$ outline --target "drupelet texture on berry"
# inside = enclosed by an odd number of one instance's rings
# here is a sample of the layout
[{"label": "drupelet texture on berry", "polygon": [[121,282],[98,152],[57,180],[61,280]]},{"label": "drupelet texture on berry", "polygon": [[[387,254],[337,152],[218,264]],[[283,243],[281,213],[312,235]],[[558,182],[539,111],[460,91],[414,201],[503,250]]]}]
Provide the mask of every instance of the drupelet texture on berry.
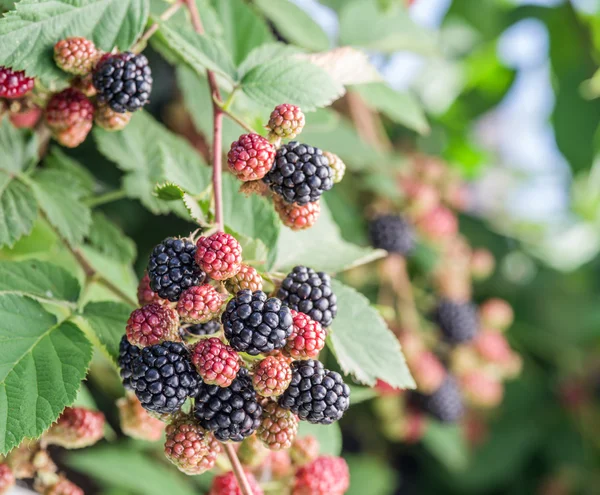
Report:
[{"label": "drupelet texture on berry", "polygon": [[143,55],[126,52],[119,54],[105,56],[100,59],[93,73],[93,84],[98,92],[97,96],[100,103],[106,104],[113,110],[120,113],[131,112],[141,109],[149,100],[153,80],[147,58]]},{"label": "drupelet texture on berry", "polygon": [[275,158],[276,151],[274,146],[265,138],[257,134],[243,134],[237,141],[233,142],[227,156],[229,169],[242,181],[250,181],[262,179],[268,171],[272,168]]},{"label": "drupelet texture on berry", "polygon": [[409,254],[413,251],[416,242],[414,230],[410,224],[398,215],[389,214],[380,216],[372,220],[369,224],[369,234],[373,247],[386,250],[391,253],[396,253],[404,256]]},{"label": "drupelet texture on berry", "polygon": [[119,131],[125,128],[131,119],[132,113],[127,112],[123,113],[116,112],[107,105],[105,104],[99,104],[96,109],[94,120],[97,125],[108,131]]},{"label": "drupelet texture on berry", "polygon": [[127,322],[126,331],[127,338],[130,343],[139,347],[147,347],[167,341],[176,341],[180,340],[179,329],[179,318],[176,311],[172,308],[166,305],[152,303],[141,308],[134,310],[131,314]]},{"label": "drupelet texture on berry", "polygon": [[57,445],[69,449],[77,449],[87,447],[93,445],[101,439],[104,435],[105,416],[100,412],[80,407],[67,407],[58,419],[44,435],[44,440],[50,444]]},{"label": "drupelet texture on berry", "polygon": [[273,203],[275,210],[278,214],[283,224],[295,231],[303,230],[311,227],[316,223],[321,211],[320,203],[318,201],[300,205],[294,203],[290,204],[277,195],[273,195]]},{"label": "drupelet texture on berry", "polygon": [[234,349],[220,341],[218,338],[207,338],[199,341],[195,346],[192,352],[192,361],[203,381],[208,385],[217,385],[221,387],[227,387],[231,385],[240,369],[240,358]]},{"label": "drupelet texture on berry", "polygon": [[275,397],[281,395],[287,388],[291,382],[292,374],[289,362],[282,356],[268,356],[258,363],[254,369],[253,382],[254,389],[263,397]]},{"label": "drupelet texture on berry", "polygon": [[226,287],[229,292],[235,295],[241,290],[247,289],[253,291],[262,290],[263,286],[262,279],[260,275],[256,269],[248,265],[242,264],[239,272],[232,277],[226,280]]},{"label": "drupelet texture on berry", "polygon": [[82,37],[70,37],[56,43],[54,47],[54,59],[59,68],[66,72],[77,75],[85,75],[91,72],[96,63],[102,55],[95,45],[92,41]]},{"label": "drupelet texture on berry", "polygon": [[292,379],[289,387],[279,399],[279,405],[297,414],[301,420],[305,420],[315,424],[330,424],[340,419],[349,406],[350,389],[343,381],[339,373],[325,369],[321,362],[314,360],[294,361],[292,365]]},{"label": "drupelet texture on berry", "polygon": [[341,457],[327,456],[322,456],[299,469],[296,473],[292,495],[342,495],[348,490],[350,483],[350,475],[348,466],[345,460]]},{"label": "drupelet texture on berry", "polygon": [[199,336],[212,335],[220,331],[221,327],[220,317],[209,321],[205,323],[192,325],[185,327],[185,332],[190,335]]},{"label": "drupelet texture on berry", "polygon": [[[214,477],[212,482],[211,489],[208,495],[243,495],[241,488],[238,485],[236,477],[234,473],[230,471],[225,474],[219,475]],[[245,475],[251,490],[252,495],[265,495],[254,475],[250,471],[245,471]]]},{"label": "drupelet texture on berry", "polygon": [[331,280],[328,274],[321,272],[316,272],[312,269],[304,266],[295,266],[282,282],[280,289],[278,291],[277,296],[292,309],[306,314],[319,323],[324,327],[330,326],[337,313],[337,298],[331,288]]},{"label": "drupelet texture on berry", "polygon": [[279,406],[276,402],[270,401],[263,401],[263,411],[260,425],[257,431],[257,437],[271,450],[276,450],[289,449],[292,445],[297,433],[299,420],[296,415],[290,411]]},{"label": "drupelet texture on berry", "polygon": [[276,298],[270,298],[262,291],[241,290],[234,298],[230,300],[222,316],[222,321],[226,338],[235,350],[253,355],[271,352],[284,346],[292,331],[292,316],[289,308]]},{"label": "drupelet texture on berry", "polygon": [[75,148],[84,142],[92,127],[93,123],[90,121],[86,121],[79,123],[65,129],[53,131],[52,136],[58,143],[67,148]]},{"label": "drupelet texture on berry", "polygon": [[64,130],[93,121],[94,111],[93,103],[79,90],[72,88],[68,88],[51,96],[46,108],[46,121],[49,127],[55,131],[60,131]]},{"label": "drupelet texture on berry", "polygon": [[299,134],[300,134],[305,124],[305,117],[301,109],[297,106],[285,103],[277,106],[272,112],[268,121],[267,128],[270,130],[269,137],[286,138],[293,139]]},{"label": "drupelet texture on berry", "polygon": [[229,387],[222,387],[201,383],[196,399],[194,414],[202,427],[213,432],[216,438],[221,441],[230,441],[239,442],[254,433],[260,424],[260,417],[262,413],[262,408],[259,403],[248,372],[245,368],[241,368],[232,383]]},{"label": "drupelet texture on berry", "polygon": [[325,345],[325,340],[327,335],[325,329],[317,322],[313,320],[306,314],[292,310],[293,326],[292,334],[287,341],[284,350],[285,353],[295,359],[316,359],[318,355]]},{"label": "drupelet texture on berry", "polygon": [[235,275],[240,271],[242,263],[242,250],[241,246],[237,240],[228,233],[218,232],[208,237],[200,237],[196,243],[197,251],[196,249],[195,259],[198,265],[212,278],[216,280],[225,280]]},{"label": "drupelet texture on berry", "polygon": [[478,313],[475,306],[470,303],[457,302],[445,299],[439,301],[434,313],[434,318],[446,340],[452,344],[458,344],[470,341],[475,337],[478,331],[479,323]]},{"label": "drupelet texture on berry", "polygon": [[188,239],[181,239],[169,237],[159,244],[155,246],[150,256],[147,271],[150,281],[151,288],[162,298],[172,301],[178,301],[182,292],[186,289],[203,283],[206,275],[195,261],[196,247],[193,242]]},{"label": "drupelet texture on berry", "polygon": [[319,442],[316,437],[309,435],[299,437],[298,435],[294,440],[290,451],[290,455],[292,460],[295,465],[300,466],[307,464],[315,460],[319,456],[320,446]]},{"label": "drupelet texture on berry", "polygon": [[421,394],[417,392],[413,392],[413,402],[422,410],[440,421],[447,423],[454,423],[461,419],[464,413],[463,401],[457,381],[453,376],[448,375],[440,387],[433,393],[429,395]]},{"label": "drupelet texture on berry", "polygon": [[173,413],[179,410],[188,397],[195,397],[198,392],[198,387],[201,380],[190,360],[189,354],[183,344],[174,342],[167,342],[142,349],[139,357],[133,362],[131,382],[141,403],[147,410],[161,414]]},{"label": "drupelet texture on berry", "polygon": [[135,394],[129,392],[117,401],[117,406],[119,411],[120,427],[122,432],[126,435],[133,438],[148,441],[158,441],[162,436],[165,430],[165,423],[149,414],[142,406]]},{"label": "drupelet texture on berry", "polygon": [[130,344],[125,334],[120,341],[119,352],[118,365],[120,369],[120,374],[124,388],[127,390],[134,390],[132,382],[132,366],[135,359],[139,356],[141,351],[140,348],[135,345]]},{"label": "drupelet texture on berry", "polygon": [[204,284],[199,286],[193,286],[185,290],[181,295],[177,305],[177,311],[182,321],[196,324],[201,323],[205,323],[219,315],[221,307],[224,301],[222,297],[214,287],[208,284]]},{"label": "drupelet texture on berry", "polygon": [[334,184],[341,182],[345,174],[346,170],[346,165],[339,156],[330,152],[326,151],[322,153],[329,161],[329,165],[332,170],[332,179]]},{"label": "drupelet texture on berry", "polygon": [[273,192],[279,195],[287,202],[302,205],[317,201],[323,192],[330,190],[333,186],[332,171],[328,164],[328,160],[318,148],[293,141],[278,148],[273,168],[264,176],[263,181],[268,184]]},{"label": "drupelet texture on berry", "polygon": [[137,295],[138,302],[140,306],[144,306],[152,303],[165,304],[169,301],[161,298],[156,292],[154,292],[150,286],[150,280],[146,271],[144,275],[138,284]]},{"label": "drupelet texture on berry", "polygon": [[164,447],[165,456],[183,472],[189,475],[199,475],[213,468],[215,464],[217,457],[221,450],[219,442],[215,439],[213,434],[201,428],[192,417],[183,416],[175,419],[175,421],[167,426],[166,433],[166,441]]},{"label": "drupelet texture on berry", "polygon": [[14,71],[8,67],[0,66],[0,98],[8,98],[6,99],[21,98],[34,88],[34,79],[26,76],[24,71]]}]

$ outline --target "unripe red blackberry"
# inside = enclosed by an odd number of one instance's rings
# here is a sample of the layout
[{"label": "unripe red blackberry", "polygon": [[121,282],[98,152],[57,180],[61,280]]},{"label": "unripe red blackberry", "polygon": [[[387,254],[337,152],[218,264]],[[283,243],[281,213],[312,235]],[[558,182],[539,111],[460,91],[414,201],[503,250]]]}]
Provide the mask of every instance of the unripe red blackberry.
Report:
[{"label": "unripe red blackberry", "polygon": [[514,319],[514,315],[513,310],[509,303],[501,299],[496,298],[492,298],[481,304],[479,308],[479,312],[482,325],[487,328],[496,329],[502,331],[507,329],[512,323]]},{"label": "unripe red blackberry", "polygon": [[136,396],[132,393],[127,393],[125,397],[121,398],[116,402],[119,410],[120,424],[121,429],[125,435],[136,439],[148,441],[157,441],[161,438],[166,426],[164,422],[152,416],[145,410]]},{"label": "unripe red blackberry", "polygon": [[180,341],[179,326],[179,318],[177,312],[169,306],[152,303],[141,308],[134,310],[129,317],[126,328],[126,333],[128,341],[133,345],[140,347],[147,347],[167,341]]},{"label": "unripe red blackberry", "polygon": [[16,112],[12,112],[8,115],[11,122],[14,127],[19,128],[33,129],[40,119],[43,113],[41,109],[36,106],[26,108]]},{"label": "unripe red blackberry", "polygon": [[281,407],[276,402],[266,401],[263,404],[263,411],[260,425],[257,431],[257,436],[270,450],[276,450],[289,449],[297,433],[299,420],[292,412]]},{"label": "unripe red blackberry", "polygon": [[128,112],[122,113],[116,112],[107,105],[101,104],[97,106],[94,120],[97,125],[108,131],[119,131],[125,128],[131,119],[132,113]]},{"label": "unripe red blackberry", "polygon": [[104,429],[105,419],[103,413],[80,407],[67,407],[63,412],[56,422],[44,435],[45,441],[51,444],[58,445],[70,449],[76,449],[91,446],[101,439],[104,435]]},{"label": "unripe red blackberry", "polygon": [[150,280],[146,271],[144,275],[138,284],[137,295],[138,302],[140,306],[143,306],[154,303],[163,304],[168,304],[169,301],[160,297],[156,292],[154,292],[150,286]]},{"label": "unripe red blackberry", "polygon": [[214,438],[213,434],[201,428],[194,419],[190,417],[183,416],[167,426],[166,433],[166,441],[164,447],[165,456],[183,472],[189,475],[199,475],[213,468],[217,457],[221,450],[219,442]]},{"label": "unripe red blackberry", "polygon": [[284,450],[273,451],[275,450],[270,450],[267,459],[267,464],[268,468],[272,475],[274,479],[282,478],[289,475],[292,469],[292,464],[289,453]]},{"label": "unripe red blackberry", "polygon": [[475,370],[460,377],[460,387],[468,403],[473,406],[483,408],[495,408],[501,403],[504,393],[504,388],[501,381],[480,370]]},{"label": "unripe red blackberry", "polygon": [[185,290],[181,295],[177,305],[177,311],[182,321],[197,324],[207,322],[218,316],[224,299],[214,287],[208,284],[199,286],[193,286]]},{"label": "unripe red blackberry", "polygon": [[75,148],[84,142],[92,127],[92,122],[85,121],[62,130],[54,131],[52,133],[52,137],[61,145],[68,148]]},{"label": "unripe red blackberry", "polygon": [[292,374],[290,365],[284,357],[268,356],[259,362],[254,369],[253,382],[254,389],[263,397],[275,397],[281,395],[287,388],[291,382]]},{"label": "unripe red blackberry", "polygon": [[270,131],[269,136],[271,139],[278,138],[286,138],[293,139],[299,134],[300,134],[305,124],[305,116],[299,107],[294,105],[284,103],[279,105],[272,111],[267,126]]},{"label": "unripe red blackberry", "polygon": [[0,495],[5,495],[11,491],[15,484],[15,477],[12,471],[9,466],[5,463],[0,463]]},{"label": "unripe red blackberry", "polygon": [[297,466],[301,466],[309,463],[317,459],[320,449],[320,445],[316,437],[309,435],[301,437],[297,437],[294,439],[290,453],[293,463]]},{"label": "unripe red blackberry", "polygon": [[92,122],[94,113],[94,109],[93,105],[90,101],[81,91],[71,88],[66,89],[53,95],[49,101],[46,108],[46,121],[49,127],[54,131],[61,131]]},{"label": "unripe red blackberry", "polygon": [[327,456],[321,456],[312,462],[300,468],[296,473],[292,495],[343,495],[349,487],[350,479],[350,475],[348,466],[345,460],[341,457]]},{"label": "unripe red blackberry", "polygon": [[54,59],[59,68],[66,72],[77,75],[86,75],[91,72],[94,66],[102,55],[93,42],[83,37],[70,37],[56,43],[54,47]]},{"label": "unripe red blackberry", "polygon": [[275,194],[273,197],[273,203],[275,210],[278,214],[283,224],[295,231],[303,230],[312,227],[318,219],[321,210],[319,201],[308,203],[304,205],[299,205],[295,203],[287,203],[282,198]]},{"label": "unripe red blackberry", "polygon": [[504,334],[493,330],[486,330],[488,329],[482,331],[478,334],[473,342],[473,346],[484,360],[491,363],[500,364],[504,364],[511,361],[513,354],[512,350]]},{"label": "unripe red blackberry", "polygon": [[427,422],[424,414],[420,411],[409,408],[406,412],[403,419],[400,437],[403,442],[410,444],[416,443],[420,441],[425,433],[427,428]]},{"label": "unripe red blackberry", "polygon": [[236,141],[232,143],[228,156],[228,165],[231,171],[242,181],[252,181],[262,179],[265,175],[273,166],[276,151],[274,146],[265,138],[257,134],[244,134]]},{"label": "unripe red blackberry", "polygon": [[317,322],[304,313],[291,310],[293,320],[292,333],[286,343],[284,350],[285,353],[295,359],[316,359],[318,355],[325,345],[325,340],[327,335],[325,329]]},{"label": "unripe red blackberry", "polygon": [[447,374],[445,367],[436,355],[432,351],[427,351],[421,353],[414,358],[408,360],[411,371],[417,385],[417,388],[421,393],[428,394],[432,393],[440,387],[444,380]]},{"label": "unripe red blackberry", "polygon": [[34,79],[26,76],[24,71],[13,71],[11,68],[0,66],[0,98],[8,98],[6,99],[20,98],[33,89],[34,85]]},{"label": "unripe red blackberry", "polygon": [[227,279],[225,285],[227,290],[234,295],[241,290],[247,289],[253,291],[262,290],[263,286],[262,278],[256,269],[248,265],[242,264],[239,272],[231,278]]},{"label": "unripe red blackberry", "polygon": [[455,214],[451,210],[441,205],[434,208],[418,219],[416,225],[422,235],[433,241],[444,241],[455,236],[458,232],[458,220]]},{"label": "unripe red blackberry", "polygon": [[79,487],[75,484],[67,479],[61,476],[57,482],[45,488],[42,495],[84,495],[84,491]]},{"label": "unripe red blackberry", "polygon": [[[241,489],[238,485],[237,480],[233,472],[228,472],[228,473],[220,475],[214,477],[209,494],[207,495],[243,495]],[[246,478],[251,489],[252,495],[264,495],[264,493],[253,474],[247,471],[245,471]]]},{"label": "unripe red blackberry", "polygon": [[195,255],[196,262],[213,280],[224,280],[232,277],[240,271],[242,263],[242,248],[238,241],[231,235],[222,232],[218,232],[208,237],[200,237],[196,244],[197,249]]},{"label": "unripe red blackberry", "polygon": [[329,165],[332,170],[332,179],[334,184],[341,182],[345,174],[346,170],[346,165],[339,156],[335,154],[328,151],[324,151],[323,154],[329,161]]},{"label": "unripe red blackberry", "polygon": [[204,382],[209,385],[217,385],[221,387],[229,387],[236,377],[240,367],[240,358],[233,348],[225,344],[215,337],[201,340],[195,346],[192,353],[192,361],[201,377]]},{"label": "unripe red blackberry", "polygon": [[470,264],[471,273],[476,280],[483,280],[492,275],[495,267],[495,260],[493,255],[489,250],[482,248],[473,250],[471,255]]}]

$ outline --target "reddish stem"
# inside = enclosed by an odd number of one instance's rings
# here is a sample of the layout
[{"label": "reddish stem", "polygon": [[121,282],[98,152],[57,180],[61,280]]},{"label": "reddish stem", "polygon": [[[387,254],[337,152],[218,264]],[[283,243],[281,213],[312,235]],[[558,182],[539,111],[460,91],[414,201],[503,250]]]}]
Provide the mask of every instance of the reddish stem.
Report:
[{"label": "reddish stem", "polygon": [[[207,76],[211,92],[213,109],[213,147],[212,151],[213,171],[212,181],[215,210],[215,221],[220,232],[224,230],[222,198],[222,132],[223,112],[220,105],[222,103],[219,89],[215,74],[211,71],[207,69]],[[204,30],[200,15],[196,6],[195,0],[185,0],[185,2],[190,14],[193,27],[198,34],[203,35]]]}]

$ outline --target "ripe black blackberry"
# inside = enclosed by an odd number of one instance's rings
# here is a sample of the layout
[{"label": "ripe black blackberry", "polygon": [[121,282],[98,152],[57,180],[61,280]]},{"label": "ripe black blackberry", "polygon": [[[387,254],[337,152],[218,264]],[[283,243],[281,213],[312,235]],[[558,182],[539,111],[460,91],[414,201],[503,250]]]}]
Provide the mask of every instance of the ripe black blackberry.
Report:
[{"label": "ripe black blackberry", "polygon": [[274,165],[268,173],[264,176],[263,181],[270,186],[271,190],[280,196],[287,202],[302,205],[317,201],[323,192],[329,190],[333,187],[333,173],[328,160],[319,149],[305,144],[301,144],[296,141],[292,141],[280,147],[277,151]]},{"label": "ripe black blackberry", "polygon": [[182,292],[189,287],[199,285],[204,282],[206,275],[196,263],[194,257],[197,249],[195,244],[188,239],[182,239],[169,237],[154,247],[149,259],[147,270],[151,289],[161,297],[170,301],[178,301]]},{"label": "ripe black blackberry", "polygon": [[283,281],[278,291],[277,296],[292,309],[306,314],[319,323],[324,327],[329,327],[337,313],[337,298],[331,288],[331,279],[329,275],[323,272],[316,272],[312,269],[304,266],[295,266]]},{"label": "ripe black blackberry", "polygon": [[198,324],[191,325],[185,328],[185,333],[195,336],[199,336],[212,335],[216,333],[220,330],[221,326],[221,322],[217,319],[213,319],[206,323]]},{"label": "ripe black blackberry", "polygon": [[129,343],[126,335],[123,336],[120,342],[118,363],[120,370],[120,374],[124,388],[127,390],[133,390],[134,388],[132,384],[132,365],[134,361],[139,355],[141,351],[138,347]]},{"label": "ripe black blackberry", "polygon": [[153,81],[147,58],[141,54],[134,54],[129,51],[124,53],[106,56],[100,60],[93,73],[92,82],[97,91],[97,98],[100,103],[106,104],[113,110],[119,113],[132,112],[140,109],[147,103],[149,99]]},{"label": "ripe black blackberry", "polygon": [[198,392],[198,387],[201,380],[190,361],[189,354],[183,344],[174,342],[165,342],[163,343],[143,348],[139,356],[133,361],[131,383],[139,400],[145,409],[158,413],[172,413],[178,411],[188,397],[195,397]]},{"label": "ripe black blackberry", "polygon": [[316,424],[330,424],[340,419],[349,406],[350,389],[343,381],[339,373],[325,369],[322,363],[316,360],[302,360],[291,363],[292,371],[292,379],[289,386],[279,400],[280,406],[293,412],[298,415],[300,419]]},{"label": "ripe black blackberry", "polygon": [[201,383],[195,405],[194,414],[202,427],[213,432],[216,438],[221,441],[232,441],[239,442],[253,434],[260,425],[260,419],[262,412],[262,408],[259,403],[248,372],[245,368],[241,368],[237,376],[229,387],[222,387]]},{"label": "ripe black blackberry", "polygon": [[476,308],[473,304],[457,302],[446,299],[442,299],[438,303],[434,313],[434,318],[447,341],[452,344],[458,344],[470,341],[474,338],[478,331],[479,321]]},{"label": "ripe black blackberry", "polygon": [[391,253],[397,253],[406,256],[415,248],[415,234],[411,225],[405,220],[399,216],[391,214],[380,216],[372,220],[369,225],[369,233],[372,245],[376,248],[383,249]]},{"label": "ripe black blackberry", "polygon": [[262,291],[252,291],[246,289],[238,292],[234,298],[230,300],[221,318],[223,324],[225,336],[229,343],[235,350],[253,355],[270,352],[283,347],[292,332],[292,318],[290,309],[277,298],[270,298]]},{"label": "ripe black blackberry", "polygon": [[448,375],[437,391],[430,395],[426,395],[418,393],[413,393],[413,402],[421,409],[440,421],[447,423],[454,423],[461,419],[464,412],[464,408],[462,398],[458,384],[453,376]]}]

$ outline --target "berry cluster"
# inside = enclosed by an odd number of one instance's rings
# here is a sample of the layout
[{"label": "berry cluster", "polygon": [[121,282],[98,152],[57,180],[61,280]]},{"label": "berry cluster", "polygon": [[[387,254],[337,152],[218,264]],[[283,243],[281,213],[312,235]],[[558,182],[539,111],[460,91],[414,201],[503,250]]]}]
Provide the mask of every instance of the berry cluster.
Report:
[{"label": "berry cluster", "polygon": [[[297,106],[289,104],[281,104],[274,109],[267,124],[268,138],[255,134],[245,134],[232,144],[228,156],[228,165],[231,172],[244,182],[244,191],[264,193],[267,185],[273,194],[273,204],[283,223],[293,230],[302,230],[313,226],[320,213],[319,199],[322,194],[332,188],[333,184],[342,181],[346,166],[336,154],[324,152],[315,147],[294,141],[282,145],[282,139],[293,139],[301,132],[305,124],[304,114]],[[265,186],[259,184],[260,179]]]},{"label": "berry cluster", "polygon": [[[59,68],[73,77],[68,88],[48,96],[42,92],[32,99],[35,81],[23,72],[0,66],[0,106],[8,109],[11,122],[18,127],[33,128],[42,116],[54,139],[65,147],[78,147],[86,138],[94,123],[109,131],[121,130],[127,125],[133,112],[142,108],[149,100],[153,80],[148,62],[144,55],[131,53],[103,53],[92,41],[82,37],[70,37],[57,42],[54,47],[54,61]],[[45,99],[45,109],[38,106]]]},{"label": "berry cluster", "polygon": [[[155,247],[150,256],[146,273],[139,284],[138,297],[141,307],[131,313],[120,347],[119,363],[123,385],[129,392],[119,405],[123,430],[138,438],[151,438],[158,434],[154,416],[168,422],[165,455],[186,474],[198,474],[212,468],[220,451],[220,442],[251,442],[273,451],[290,448],[302,419],[316,424],[329,424],[340,419],[349,406],[350,390],[338,373],[328,370],[316,360],[325,343],[327,329],[337,312],[337,301],[328,275],[302,266],[295,267],[283,281],[274,298],[263,291],[263,281],[258,271],[242,262],[242,247],[232,235],[219,232],[194,239],[167,238]],[[181,408],[188,399],[194,406],[185,414]]]}]

